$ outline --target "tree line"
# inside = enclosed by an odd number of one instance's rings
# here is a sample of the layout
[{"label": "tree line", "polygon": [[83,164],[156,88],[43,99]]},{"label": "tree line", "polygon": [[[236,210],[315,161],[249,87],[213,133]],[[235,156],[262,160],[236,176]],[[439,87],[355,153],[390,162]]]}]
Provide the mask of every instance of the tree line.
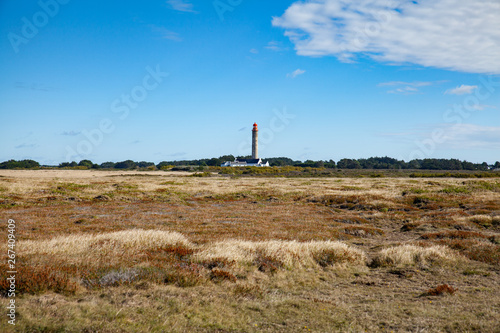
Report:
[{"label": "tree line", "polygon": [[[417,159],[407,162],[388,157],[374,157],[358,159],[342,159],[337,162],[331,160],[319,161],[307,160],[303,162],[285,157],[276,157],[264,159],[269,162],[271,166],[287,166],[321,168],[336,169],[410,169],[433,170],[476,170],[483,171],[500,169],[500,161],[490,165],[486,162],[480,163],[474,163],[466,161],[461,161],[457,159]],[[98,164],[88,160],[82,160],[79,162],[64,162],[59,164],[57,168],[90,169],[149,169],[154,170],[158,169],[163,170],[168,169],[179,170],[183,170],[187,167],[193,166],[201,168],[206,167],[214,167],[219,166],[226,161],[233,161],[236,157],[232,155],[225,155],[218,158],[172,161],[163,161],[157,164],[152,162],[127,160],[119,162],[106,162]],[[26,159],[18,161],[11,160],[0,163],[0,169],[37,169],[42,167],[39,163],[33,160]],[[237,159],[250,158],[250,156],[238,156]],[[56,167],[54,166],[42,166],[45,167]]]}]

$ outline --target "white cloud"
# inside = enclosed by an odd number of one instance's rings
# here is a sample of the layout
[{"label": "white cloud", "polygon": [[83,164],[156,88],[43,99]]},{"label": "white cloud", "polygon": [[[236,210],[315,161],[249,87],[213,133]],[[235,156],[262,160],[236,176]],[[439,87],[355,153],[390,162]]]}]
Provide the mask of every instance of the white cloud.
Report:
[{"label": "white cloud", "polygon": [[431,86],[431,85],[440,84],[447,81],[428,81],[424,82],[420,81],[409,82],[397,81],[393,81],[389,82],[386,82],[378,84],[379,87],[388,86],[396,86],[397,88],[387,91],[388,93],[399,94],[407,94],[405,95],[414,94],[420,92],[420,87]]},{"label": "white cloud", "polygon": [[396,89],[387,91],[387,93],[398,94],[415,94],[420,91],[418,89],[413,87],[408,86],[406,87],[398,88]]},{"label": "white cloud", "polygon": [[415,87],[428,86],[433,84],[433,82],[425,82],[417,81],[411,82],[395,81],[392,81],[388,82],[384,82],[377,85],[380,86],[393,86],[402,85]]},{"label": "white cloud", "polygon": [[152,31],[160,35],[161,38],[179,42],[183,40],[182,39],[179,35],[179,34],[173,31],[167,29],[163,27],[159,27],[154,25],[150,25]]},{"label": "white cloud", "polygon": [[398,140],[408,140],[412,142],[430,139],[432,133],[435,131],[442,133],[440,141],[435,143],[438,149],[471,149],[475,148],[488,149],[500,149],[500,126],[486,126],[470,124],[456,124],[444,123],[442,124],[436,124],[420,126],[415,128],[408,132],[400,134],[396,133],[385,133],[386,136],[403,136]]},{"label": "white cloud", "polygon": [[313,1],[297,1],[290,6],[282,16],[273,18],[273,26],[285,28],[285,33],[295,45],[297,54],[305,56],[322,56],[333,55],[343,61],[352,61],[358,56],[369,56],[375,60],[395,64],[411,63],[423,66],[473,73],[500,74],[500,29],[497,28],[500,21],[500,2],[496,0],[466,1],[462,0],[430,0],[410,1],[380,0],[315,0]]},{"label": "white cloud", "polygon": [[64,131],[60,134],[62,135],[67,136],[76,136],[80,134],[82,132],[78,131],[71,130],[69,131]]},{"label": "white cloud", "polygon": [[472,108],[479,111],[483,110],[487,108],[491,108],[496,109],[496,107],[495,106],[480,104],[474,104],[476,105],[472,105]]},{"label": "white cloud", "polygon": [[24,89],[28,89],[40,91],[48,91],[53,90],[52,88],[48,87],[43,84],[37,83],[30,83],[30,84],[23,82],[18,82],[20,81],[16,82],[15,81],[16,87],[17,88]]},{"label": "white cloud", "polygon": [[270,50],[278,52],[283,51],[285,51],[289,49],[285,47],[283,47],[281,42],[274,41],[270,41],[265,48]]},{"label": "white cloud", "polygon": [[474,90],[478,88],[478,87],[474,85],[472,86],[468,85],[464,85],[462,84],[461,86],[451,89],[446,90],[445,93],[446,94],[460,95],[467,94],[471,94]]},{"label": "white cloud", "polygon": [[289,73],[288,72],[287,77],[292,78],[294,78],[305,73],[306,72],[305,70],[297,69],[291,73]]},{"label": "white cloud", "polygon": [[449,145],[450,148],[461,149],[500,149],[500,127],[475,125],[471,124],[456,124],[454,125],[448,125],[443,127],[445,135],[444,134],[445,145]]},{"label": "white cloud", "polygon": [[258,54],[259,52],[257,49],[253,48],[249,50],[251,51],[250,52],[254,54]]},{"label": "white cloud", "polygon": [[33,143],[34,144],[28,144],[25,143],[18,145],[13,148],[19,149],[26,148],[33,148],[38,147],[38,145]]},{"label": "white cloud", "polygon": [[177,153],[168,154],[165,156],[176,157],[185,156],[186,154],[186,152],[175,152]]},{"label": "white cloud", "polygon": [[179,11],[188,12],[197,13],[197,12],[193,10],[193,4],[190,3],[182,0],[167,0],[166,2],[175,10]]}]

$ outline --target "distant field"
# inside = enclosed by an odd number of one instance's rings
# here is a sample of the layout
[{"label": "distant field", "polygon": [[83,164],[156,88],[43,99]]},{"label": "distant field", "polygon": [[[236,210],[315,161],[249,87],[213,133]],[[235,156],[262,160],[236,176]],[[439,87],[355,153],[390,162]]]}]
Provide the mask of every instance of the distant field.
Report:
[{"label": "distant field", "polygon": [[[9,218],[17,224],[18,313],[16,330],[23,332],[275,332],[498,332],[500,312],[500,177],[466,178],[401,174],[394,172],[338,173],[340,177],[282,176],[261,175],[257,177],[231,174],[149,171],[38,170],[34,171],[0,170],[0,213],[4,226]],[[4,297],[7,289],[7,251],[3,249],[0,287]],[[6,316],[2,315],[0,331],[9,331]],[[6,245],[7,235],[5,226],[0,235]]]}]

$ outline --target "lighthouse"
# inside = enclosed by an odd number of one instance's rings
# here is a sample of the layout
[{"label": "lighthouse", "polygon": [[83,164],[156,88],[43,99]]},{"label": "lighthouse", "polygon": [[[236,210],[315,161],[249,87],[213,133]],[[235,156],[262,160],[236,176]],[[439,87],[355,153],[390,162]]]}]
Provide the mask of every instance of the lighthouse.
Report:
[{"label": "lighthouse", "polygon": [[258,159],[258,128],[256,123],[253,124],[252,135],[252,159]]},{"label": "lighthouse", "polygon": [[269,167],[270,165],[268,161],[264,163],[258,156],[258,126],[254,122],[252,132],[252,159],[239,159],[237,158],[233,161],[227,161],[221,164],[221,167]]}]

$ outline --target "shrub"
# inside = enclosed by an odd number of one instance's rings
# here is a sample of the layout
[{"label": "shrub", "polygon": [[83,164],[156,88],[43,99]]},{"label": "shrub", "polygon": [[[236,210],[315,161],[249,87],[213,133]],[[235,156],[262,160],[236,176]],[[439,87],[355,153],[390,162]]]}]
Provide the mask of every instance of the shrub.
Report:
[{"label": "shrub", "polygon": [[457,289],[452,287],[447,284],[441,284],[443,285],[439,285],[435,288],[430,289],[426,292],[420,295],[423,296],[437,296],[442,295],[445,293],[452,295],[457,291]]},{"label": "shrub", "polygon": [[[26,293],[31,294],[39,294],[50,290],[58,293],[71,294],[75,293],[78,289],[78,284],[73,278],[73,277],[77,270],[70,272],[59,267],[40,265],[34,266],[17,266],[16,284],[15,289],[16,294],[22,294]],[[0,294],[6,297],[10,286],[9,282],[7,279],[8,275],[5,273],[0,275]]]},{"label": "shrub", "polygon": [[276,260],[272,257],[261,254],[258,254],[255,259],[254,261],[254,265],[256,265],[259,271],[266,273],[274,273],[279,269],[283,267],[283,263],[277,260]]},{"label": "shrub", "polygon": [[99,279],[99,284],[101,287],[112,286],[116,286],[130,283],[136,279],[139,275],[136,270],[130,269],[131,270],[117,271],[112,271],[105,275]]},{"label": "shrub", "polygon": [[210,279],[215,282],[217,283],[226,280],[233,282],[236,282],[237,278],[231,273],[225,270],[217,268],[213,268],[210,274]]},{"label": "shrub", "polygon": [[189,264],[182,263],[178,263],[173,266],[169,268],[165,275],[164,283],[169,284],[173,284],[179,287],[191,287],[195,286],[199,284],[205,280],[203,276],[203,267],[199,265],[193,263]]},{"label": "shrub", "polygon": [[189,176],[192,177],[210,177],[212,176],[211,172],[204,172],[200,173],[195,173]]},{"label": "shrub", "polygon": [[473,191],[470,188],[466,187],[461,187],[449,186],[451,187],[442,188],[444,189],[440,190],[441,193],[454,194],[469,194]]}]

